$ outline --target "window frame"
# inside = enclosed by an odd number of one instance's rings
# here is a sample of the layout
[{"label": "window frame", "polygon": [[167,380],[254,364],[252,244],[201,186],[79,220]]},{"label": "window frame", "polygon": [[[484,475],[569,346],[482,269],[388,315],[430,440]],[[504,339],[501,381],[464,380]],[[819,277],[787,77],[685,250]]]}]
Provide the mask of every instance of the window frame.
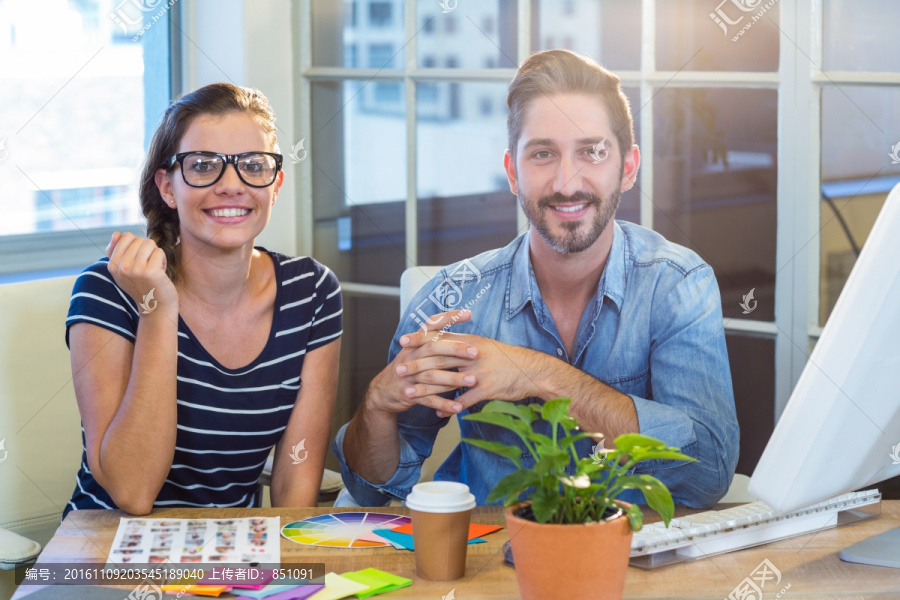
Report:
[{"label": "window frame", "polygon": [[[103,256],[105,248],[114,231],[145,235],[144,223],[76,229],[70,230],[16,234],[0,236],[0,284],[76,273]],[[145,45],[144,80],[144,126],[147,143],[158,125],[159,117],[169,102],[181,92],[182,81],[181,60],[181,5],[176,5],[167,12],[167,27],[154,27],[147,30],[141,42]],[[158,86],[160,80],[167,80],[167,86]]]},{"label": "window frame", "polygon": [[[900,76],[884,73],[822,71],[823,48],[824,0],[806,0],[779,3],[780,38],[778,71],[767,72],[725,71],[656,71],[656,0],[641,0],[641,69],[616,71],[623,85],[640,89],[640,147],[646,149],[639,174],[642,193],[640,205],[641,225],[653,229],[654,129],[654,97],[661,87],[765,88],[778,93],[777,139],[778,169],[777,195],[775,308],[773,321],[724,318],[725,333],[768,338],[775,340],[775,419],[780,416],[805,365],[812,345],[822,331],[817,322],[819,299],[819,246],[815,242],[820,226],[821,178],[821,88],[826,85],[856,84],[897,85]],[[504,68],[461,69],[423,68],[418,65],[417,32],[422,25],[417,18],[417,0],[406,0],[403,10],[407,43],[403,68],[376,70],[312,65],[312,1],[302,0],[294,24],[300,65],[295,88],[298,92],[297,121],[309,131],[315,130],[310,109],[312,84],[319,82],[342,82],[349,79],[402,81],[406,89],[407,179],[405,250],[408,268],[416,266],[418,254],[417,129],[416,84],[423,81],[478,82],[510,82],[516,70]],[[531,27],[533,3],[520,0],[517,5],[517,60],[520,64],[532,51]],[[353,296],[399,297],[399,286],[384,286],[342,281],[343,293]],[[310,202],[298,219],[298,238],[302,249],[311,253],[315,226]],[[301,164],[300,198],[313,197],[311,164]],[[521,232],[528,224],[520,208],[516,226]]]}]

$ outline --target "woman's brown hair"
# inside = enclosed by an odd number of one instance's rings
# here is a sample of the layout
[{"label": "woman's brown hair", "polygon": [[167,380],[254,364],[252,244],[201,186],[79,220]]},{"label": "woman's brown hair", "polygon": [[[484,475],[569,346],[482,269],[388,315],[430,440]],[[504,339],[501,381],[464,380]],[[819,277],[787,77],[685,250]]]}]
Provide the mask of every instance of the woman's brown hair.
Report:
[{"label": "woman's brown hair", "polygon": [[182,95],[175,99],[166,110],[161,123],[153,135],[142,170],[139,193],[142,212],[147,221],[147,234],[165,253],[167,261],[166,274],[174,283],[177,278],[177,259],[176,248],[180,233],[180,222],[177,211],[164,201],[155,182],[156,171],[161,168],[167,168],[169,160],[177,151],[179,143],[193,120],[200,115],[211,115],[222,116],[236,112],[248,113],[257,119],[270,143],[270,148],[277,150],[275,115],[267,99],[260,91],[227,83],[214,83]]}]

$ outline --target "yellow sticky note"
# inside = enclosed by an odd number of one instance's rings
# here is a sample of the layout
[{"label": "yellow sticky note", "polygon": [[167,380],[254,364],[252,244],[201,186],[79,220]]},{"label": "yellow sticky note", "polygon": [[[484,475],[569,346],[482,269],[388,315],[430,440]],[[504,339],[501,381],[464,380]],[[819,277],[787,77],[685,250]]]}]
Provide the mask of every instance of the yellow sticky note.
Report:
[{"label": "yellow sticky note", "polygon": [[370,589],[368,585],[362,584],[348,579],[334,572],[324,575],[324,582],[326,587],[308,598],[308,600],[339,600]]},{"label": "yellow sticky note", "polygon": [[372,568],[368,568],[360,571],[343,573],[341,576],[371,586],[368,591],[356,593],[357,598],[364,599],[377,594],[387,593],[412,584],[412,580]]}]

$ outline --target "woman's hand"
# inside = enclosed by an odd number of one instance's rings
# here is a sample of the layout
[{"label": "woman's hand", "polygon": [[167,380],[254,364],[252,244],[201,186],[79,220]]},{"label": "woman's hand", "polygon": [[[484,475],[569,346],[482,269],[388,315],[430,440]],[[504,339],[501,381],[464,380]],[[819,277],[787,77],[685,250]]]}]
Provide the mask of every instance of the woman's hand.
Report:
[{"label": "woman's hand", "polygon": [[117,284],[138,303],[141,314],[149,314],[159,307],[161,311],[170,314],[178,314],[178,296],[174,285],[166,274],[167,261],[164,251],[152,240],[135,236],[129,232],[122,234],[114,232],[106,251],[109,261],[108,269]]}]

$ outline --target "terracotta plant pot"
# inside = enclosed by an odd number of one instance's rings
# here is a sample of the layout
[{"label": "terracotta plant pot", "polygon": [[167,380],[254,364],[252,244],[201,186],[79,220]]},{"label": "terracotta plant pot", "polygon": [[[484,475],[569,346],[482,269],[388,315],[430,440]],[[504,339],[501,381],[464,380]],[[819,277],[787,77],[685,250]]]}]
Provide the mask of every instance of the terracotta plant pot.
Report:
[{"label": "terracotta plant pot", "polygon": [[622,598],[631,547],[632,531],[627,517],[624,513],[614,520],[584,524],[542,524],[515,516],[514,512],[528,503],[521,503],[505,509],[505,514],[521,596],[523,600],[547,600],[554,599],[577,600],[612,600]]}]

